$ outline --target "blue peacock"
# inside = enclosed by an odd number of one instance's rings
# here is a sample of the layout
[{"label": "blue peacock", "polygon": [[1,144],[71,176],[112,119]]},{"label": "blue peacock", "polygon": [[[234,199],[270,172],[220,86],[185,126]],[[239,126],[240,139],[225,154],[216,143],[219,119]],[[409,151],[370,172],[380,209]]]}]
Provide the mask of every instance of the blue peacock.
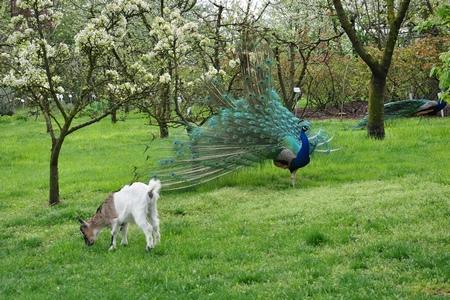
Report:
[{"label": "blue peacock", "polygon": [[[390,120],[398,118],[402,118],[415,117],[421,116],[434,115],[445,108],[447,104],[445,101],[439,101],[423,99],[414,99],[410,100],[406,100],[391,102],[384,104],[384,120]],[[353,129],[362,129],[366,127],[368,122],[368,116],[363,117]]]},{"label": "blue peacock", "polygon": [[270,72],[271,60],[265,59],[254,67],[241,68],[243,72],[244,93],[243,97],[234,97],[229,94],[220,92],[216,85],[210,82],[205,83],[209,89],[210,101],[219,107],[218,113],[212,116],[201,127],[193,127],[189,126],[187,139],[174,140],[172,147],[172,156],[159,160],[158,166],[152,176],[159,178],[166,190],[180,189],[200,184],[230,173],[242,168],[256,165],[266,160],[273,160],[275,166],[289,170],[291,174],[291,184],[295,184],[297,170],[307,165],[310,161],[310,154],[315,151],[320,152],[331,152],[329,144],[330,139],[322,129],[313,133],[310,122],[298,118],[282,104],[282,100],[273,88]]}]

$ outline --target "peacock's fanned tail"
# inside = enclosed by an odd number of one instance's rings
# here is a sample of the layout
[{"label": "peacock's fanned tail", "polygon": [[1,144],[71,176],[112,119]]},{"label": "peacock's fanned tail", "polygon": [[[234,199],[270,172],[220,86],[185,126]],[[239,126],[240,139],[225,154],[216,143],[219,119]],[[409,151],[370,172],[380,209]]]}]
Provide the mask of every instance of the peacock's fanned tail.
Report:
[{"label": "peacock's fanned tail", "polygon": [[[234,99],[232,95],[221,93],[214,84],[207,84],[211,95],[211,99],[219,109],[218,113],[214,115],[204,124],[189,131],[184,138],[178,139],[173,142],[170,156],[160,160],[157,167],[150,175],[159,178],[166,190],[180,189],[200,184],[214,179],[232,172],[243,167],[256,165],[268,159],[273,159],[284,149],[288,149],[294,153],[300,151],[299,136],[303,126],[310,126],[309,122],[300,120],[282,104],[280,97],[272,88],[270,74],[267,69],[270,62],[266,61],[263,65],[244,71],[245,91],[244,97]],[[330,151],[328,144],[329,138],[322,130],[315,133],[308,131],[310,137],[311,151]]]}]

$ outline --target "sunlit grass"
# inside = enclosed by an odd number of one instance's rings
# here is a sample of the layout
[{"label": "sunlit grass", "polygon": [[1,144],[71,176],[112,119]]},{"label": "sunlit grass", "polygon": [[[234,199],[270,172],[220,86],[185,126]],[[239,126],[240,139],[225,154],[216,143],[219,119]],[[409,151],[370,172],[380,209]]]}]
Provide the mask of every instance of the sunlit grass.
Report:
[{"label": "sunlit grass", "polygon": [[[335,136],[333,145],[341,151],[328,155],[315,154],[310,165],[300,171],[297,186],[291,189],[288,172],[275,168],[270,164],[245,170],[185,192],[162,193],[159,205],[162,241],[152,253],[146,253],[143,235],[135,226],[130,230],[128,247],[108,253],[109,235],[106,230],[92,248],[86,248],[78,231],[77,216],[89,217],[107,194],[130,182],[134,176],[133,167],[151,171],[144,153],[152,132],[157,133],[157,129],[148,127],[145,119],[131,114],[129,121],[112,124],[107,120],[80,131],[67,139],[61,152],[60,172],[62,204],[51,208],[47,206],[49,142],[43,122],[14,117],[0,117],[0,241],[0,298],[134,299],[215,298],[341,298],[345,299],[410,298],[450,298],[450,155],[449,148],[450,118],[400,120],[387,125],[386,141],[367,140],[365,131],[349,131],[350,121],[325,121],[314,123]],[[147,152],[151,157],[160,155],[150,148]]]}]

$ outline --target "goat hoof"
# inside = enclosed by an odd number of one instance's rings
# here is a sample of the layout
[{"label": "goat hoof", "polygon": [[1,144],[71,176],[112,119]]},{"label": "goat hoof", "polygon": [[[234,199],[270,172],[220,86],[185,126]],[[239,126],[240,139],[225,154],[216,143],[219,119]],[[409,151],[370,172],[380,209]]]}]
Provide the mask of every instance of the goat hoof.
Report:
[{"label": "goat hoof", "polygon": [[160,242],[160,235],[158,234],[156,234],[154,238],[154,240],[155,244],[161,243]]},{"label": "goat hoof", "polygon": [[114,251],[116,248],[113,246],[111,246],[108,250],[110,251]]},{"label": "goat hoof", "polygon": [[128,246],[128,243],[126,242],[122,242],[121,245],[124,246]]},{"label": "goat hoof", "polygon": [[151,252],[152,251],[154,247],[152,246],[146,246],[146,250],[147,252]]}]

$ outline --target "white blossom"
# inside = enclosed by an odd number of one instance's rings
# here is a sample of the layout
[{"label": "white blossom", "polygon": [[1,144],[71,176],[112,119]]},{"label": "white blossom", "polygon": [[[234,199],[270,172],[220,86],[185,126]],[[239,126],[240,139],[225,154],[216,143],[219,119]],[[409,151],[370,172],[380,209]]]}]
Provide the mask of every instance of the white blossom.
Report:
[{"label": "white blossom", "polygon": [[162,83],[169,83],[171,81],[171,77],[169,73],[165,73],[159,77],[159,82]]},{"label": "white blossom", "polygon": [[55,56],[56,52],[55,48],[48,44],[47,41],[43,40],[42,42],[44,45],[46,50],[47,56],[47,57],[51,58]]},{"label": "white blossom", "polygon": [[25,23],[25,17],[22,15],[17,15],[19,16],[15,16],[11,18],[11,22],[12,28],[14,28],[21,25],[24,21]]},{"label": "white blossom", "polygon": [[145,74],[147,71],[143,65],[142,66],[141,62],[134,62],[130,67],[131,71],[135,73],[137,75]]},{"label": "white blossom", "polygon": [[62,82],[61,77],[59,75],[55,75],[50,78],[52,78],[52,82],[55,84],[58,84]]},{"label": "white blossom", "polygon": [[17,7],[24,10],[28,9],[32,9],[35,7],[40,10],[44,9],[45,8],[53,6],[53,1],[51,0],[31,0],[33,1],[27,0],[29,1],[17,1]]},{"label": "white blossom", "polygon": [[176,8],[170,13],[170,14],[169,18],[172,19],[177,19],[181,18],[180,10]]},{"label": "white blossom", "polygon": [[216,75],[218,74],[218,70],[211,65],[210,65],[208,70],[204,75],[206,79],[210,79]]},{"label": "white blossom", "polygon": [[75,44],[78,51],[86,48],[86,47],[90,48],[91,47],[100,50],[107,50],[111,49],[114,45],[114,38],[103,28],[96,28],[95,24],[90,23],[82,30],[75,36]]},{"label": "white blossom", "polygon": [[69,56],[70,55],[70,51],[68,45],[64,43],[59,43],[56,49],[57,53],[57,56],[65,58]]},{"label": "white blossom", "polygon": [[115,70],[107,70],[106,69],[105,74],[107,77],[112,79],[113,80],[118,80],[119,78],[119,73]]},{"label": "white blossom", "polygon": [[192,22],[189,22],[185,24],[184,23],[183,27],[181,27],[183,31],[185,31],[192,32],[197,31],[198,27],[196,23]]},{"label": "white blossom", "polygon": [[16,31],[9,35],[6,42],[9,44],[14,45],[20,43],[21,41],[25,36],[22,32],[18,31]]},{"label": "white blossom", "polygon": [[38,19],[40,20],[38,21],[44,22],[42,21],[48,20],[48,16],[43,14],[42,14],[40,15],[39,15]]},{"label": "white blossom", "polygon": [[163,12],[166,16],[167,15],[170,14],[171,10],[170,12],[170,8],[166,7],[164,7]]},{"label": "white blossom", "polygon": [[142,57],[143,62],[150,63],[155,56],[156,56],[156,52],[152,51],[151,52],[144,54]]},{"label": "white blossom", "polygon": [[34,32],[34,30],[30,28],[26,28],[23,32],[24,35],[28,37],[31,37]]},{"label": "white blossom", "polygon": [[86,49],[94,49],[101,52],[109,50],[115,47],[116,43],[124,38],[127,32],[127,28],[128,24],[127,17],[132,14],[135,14],[141,10],[148,10],[149,6],[144,0],[116,0],[108,3],[100,15],[90,20],[86,27],[77,34],[75,38],[77,52]]},{"label": "white blossom", "polygon": [[199,45],[203,47],[206,46],[210,45],[211,42],[210,39],[205,37],[205,38],[202,39],[199,43]]},{"label": "white blossom", "polygon": [[230,68],[235,68],[239,63],[239,61],[237,60],[230,60],[228,64]]},{"label": "white blossom", "polygon": [[162,26],[165,22],[165,21],[162,17],[158,16],[153,19],[153,24],[152,22],[153,27],[158,27]]},{"label": "white blossom", "polygon": [[146,84],[150,84],[153,83],[154,77],[151,73],[148,73],[144,75],[142,79],[144,80],[142,81]]}]

